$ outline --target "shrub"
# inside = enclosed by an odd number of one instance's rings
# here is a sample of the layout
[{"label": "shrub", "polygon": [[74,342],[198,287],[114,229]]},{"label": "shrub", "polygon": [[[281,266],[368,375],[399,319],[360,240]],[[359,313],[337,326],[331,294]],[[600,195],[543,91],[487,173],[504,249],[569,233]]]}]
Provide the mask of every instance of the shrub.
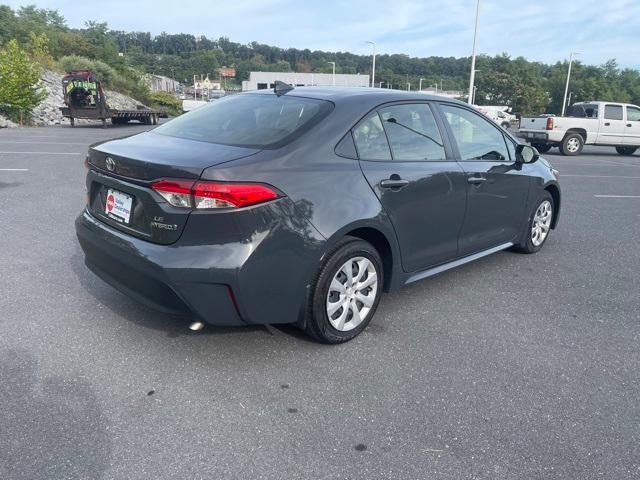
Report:
[{"label": "shrub", "polygon": [[30,117],[32,110],[43,101],[46,95],[41,86],[41,69],[36,63],[32,61],[26,51],[21,48],[16,40],[12,38],[0,52],[0,110],[8,114],[12,120],[22,122]]},{"label": "shrub", "polygon": [[117,71],[105,63],[99,60],[93,60],[88,58],[75,55],[70,55],[61,58],[59,61],[60,66],[67,72],[74,70],[91,70],[108,88],[119,81]]},{"label": "shrub", "polygon": [[149,95],[150,102],[152,107],[158,109],[166,111],[169,115],[173,116],[177,116],[181,114],[182,110],[182,102],[173,94],[169,92],[161,91],[157,91],[159,92],[154,92]]}]

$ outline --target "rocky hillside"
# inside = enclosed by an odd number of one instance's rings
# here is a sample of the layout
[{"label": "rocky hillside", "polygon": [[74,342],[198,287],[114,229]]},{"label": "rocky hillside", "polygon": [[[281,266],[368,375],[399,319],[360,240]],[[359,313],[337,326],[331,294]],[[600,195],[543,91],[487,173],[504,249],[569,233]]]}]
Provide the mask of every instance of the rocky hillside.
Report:
[{"label": "rocky hillside", "polygon": [[[32,123],[37,126],[69,124],[68,119],[63,118],[59,109],[63,104],[62,75],[50,70],[46,70],[43,74],[42,79],[43,86],[47,92],[47,96],[44,100],[33,112],[32,119]],[[106,90],[107,102],[110,108],[119,109],[136,109],[141,103],[134,99],[114,91]],[[18,125],[5,118],[0,115],[0,128],[10,127],[17,127]],[[88,123],[91,121],[85,120],[78,120],[77,123]]]}]

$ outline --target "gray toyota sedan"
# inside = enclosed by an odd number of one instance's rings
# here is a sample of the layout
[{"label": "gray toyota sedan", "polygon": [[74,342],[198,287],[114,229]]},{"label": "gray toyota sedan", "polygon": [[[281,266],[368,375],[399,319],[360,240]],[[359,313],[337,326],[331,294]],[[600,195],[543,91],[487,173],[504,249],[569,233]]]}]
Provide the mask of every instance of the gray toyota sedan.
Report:
[{"label": "gray toyota sedan", "polygon": [[241,325],[294,323],[318,341],[330,343],[346,342],[359,334],[372,320],[382,294],[506,248],[530,254],[540,250],[557,223],[562,198],[555,170],[531,146],[520,144],[512,135],[464,103],[441,97],[386,89],[298,87],[277,83],[274,89],[228,96],[177,118],[149,132],[92,146],[87,156],[87,206],[76,221],[76,231],[89,268],[113,287],[155,308],[189,316],[196,325]]}]

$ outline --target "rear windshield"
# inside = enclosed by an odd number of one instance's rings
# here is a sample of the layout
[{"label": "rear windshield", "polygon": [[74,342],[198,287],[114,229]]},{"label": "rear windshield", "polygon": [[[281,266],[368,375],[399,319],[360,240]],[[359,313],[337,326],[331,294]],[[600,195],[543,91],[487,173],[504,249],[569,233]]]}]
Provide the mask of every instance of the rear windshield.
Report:
[{"label": "rear windshield", "polygon": [[188,139],[221,144],[254,148],[278,148],[288,143],[315,124],[332,110],[333,104],[328,101],[284,95],[279,97],[275,95],[257,94],[241,94],[222,98],[183,115],[155,129],[154,133]]}]

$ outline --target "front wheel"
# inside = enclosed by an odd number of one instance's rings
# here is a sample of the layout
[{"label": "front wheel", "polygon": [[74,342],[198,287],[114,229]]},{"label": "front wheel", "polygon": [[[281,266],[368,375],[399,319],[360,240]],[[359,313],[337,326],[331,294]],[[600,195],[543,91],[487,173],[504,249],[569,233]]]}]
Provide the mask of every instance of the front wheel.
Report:
[{"label": "front wheel", "polygon": [[367,242],[348,236],[327,255],[311,285],[312,289],[309,300],[305,329],[310,336],[323,343],[341,343],[353,339],[365,329],[374,315],[381,297],[383,273],[381,258],[375,248]]},{"label": "front wheel", "polygon": [[546,241],[550,232],[555,212],[555,208],[553,198],[549,192],[544,191],[532,210],[524,237],[520,243],[514,247],[515,250],[524,253],[534,253],[540,250]]},{"label": "front wheel", "polygon": [[626,156],[630,156],[634,154],[638,147],[630,147],[632,146],[626,147],[627,146],[623,147],[616,147],[616,150],[618,154]]}]

